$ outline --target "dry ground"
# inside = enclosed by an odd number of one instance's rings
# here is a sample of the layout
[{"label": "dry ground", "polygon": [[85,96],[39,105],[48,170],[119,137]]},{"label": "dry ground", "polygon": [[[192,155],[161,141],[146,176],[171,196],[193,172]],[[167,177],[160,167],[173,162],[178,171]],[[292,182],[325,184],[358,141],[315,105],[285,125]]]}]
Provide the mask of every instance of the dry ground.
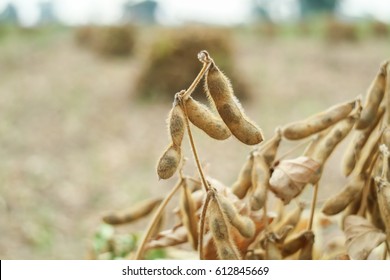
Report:
[{"label": "dry ground", "polygon": [[[142,62],[142,55],[124,59],[105,59],[75,45],[69,31],[39,39],[17,37],[0,41],[0,259],[81,259],[85,257],[90,237],[99,225],[101,215],[109,210],[122,209],[141,199],[166,193],[173,184],[175,179],[158,182],[155,170],[156,161],[168,142],[165,120],[171,104],[148,104],[135,102],[132,98],[132,89]],[[298,38],[284,38],[266,39],[242,29],[235,37],[237,66],[252,89],[254,99],[248,104],[244,104],[248,114],[262,127],[267,138],[271,136],[276,126],[310,115],[338,102],[344,101],[365,93],[381,62],[390,56],[389,40],[376,40],[330,45],[319,40]],[[208,164],[207,173],[228,184],[232,184],[250,149],[234,139],[220,142],[210,139],[200,132],[194,132],[202,162]],[[343,187],[337,158],[333,157],[331,167],[325,175],[324,186],[320,192],[320,200],[328,196],[329,189]],[[190,159],[186,169],[189,174],[195,173],[187,143],[184,152]],[[173,93],[181,89],[171,89]]]}]

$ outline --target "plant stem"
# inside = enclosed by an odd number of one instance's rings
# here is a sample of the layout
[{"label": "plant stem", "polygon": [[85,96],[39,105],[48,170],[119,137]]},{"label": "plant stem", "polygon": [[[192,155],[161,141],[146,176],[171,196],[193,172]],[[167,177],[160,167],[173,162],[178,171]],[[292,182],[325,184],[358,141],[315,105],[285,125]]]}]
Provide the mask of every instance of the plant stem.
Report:
[{"label": "plant stem", "polygon": [[211,196],[211,192],[209,191],[207,194],[205,202],[203,206],[202,212],[201,215],[200,224],[199,243],[199,250],[200,260],[202,260],[204,259],[203,252],[203,240],[204,228],[207,210],[210,200]]},{"label": "plant stem", "polygon": [[204,175],[199,159],[195,145],[191,130],[186,107],[185,102],[184,103],[182,99],[180,101],[180,105],[182,108],[185,115],[185,120],[190,143],[192,152],[194,157],[195,161],[201,180],[206,192],[209,190],[209,187]]},{"label": "plant stem", "polygon": [[386,241],[385,240],[384,249],[382,260],[386,260],[387,258],[388,249],[388,245]]},{"label": "plant stem", "polygon": [[152,220],[151,220],[138,248],[135,256],[134,259],[137,260],[141,259],[143,257],[144,249],[145,246],[152,232],[155,225],[161,216],[165,207],[179,188],[180,188],[183,182],[183,179],[180,179],[170,192],[164,199],[159,206],[154,215]]},{"label": "plant stem", "polygon": [[310,217],[308,227],[309,232],[311,230],[312,230],[313,223],[315,211],[317,201],[319,184],[318,181],[314,186],[314,191],[312,199],[311,208]]},{"label": "plant stem", "polygon": [[182,98],[184,101],[189,98],[205,74],[209,69],[213,61],[212,60],[205,63],[203,63],[203,66],[199,73],[187,90],[183,93]]}]

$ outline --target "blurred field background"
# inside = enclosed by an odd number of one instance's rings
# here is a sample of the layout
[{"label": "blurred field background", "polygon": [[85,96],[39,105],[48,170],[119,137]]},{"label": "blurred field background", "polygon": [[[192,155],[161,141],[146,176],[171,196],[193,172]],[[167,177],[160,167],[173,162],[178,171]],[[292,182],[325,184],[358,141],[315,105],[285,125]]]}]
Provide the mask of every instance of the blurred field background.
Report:
[{"label": "blurred field background", "polygon": [[[196,57],[198,50],[207,49],[230,79],[248,114],[263,130],[266,138],[271,137],[276,127],[320,111],[332,105],[364,94],[379,67],[380,63],[390,57],[390,36],[388,24],[371,18],[348,19],[334,16],[335,7],[313,9],[318,12],[289,22],[272,20],[267,14],[266,1],[258,1],[255,20],[250,23],[231,26],[213,26],[200,23],[168,26],[136,19],[125,24],[69,26],[48,19],[35,26],[21,26],[10,17],[0,20],[0,259],[82,259],[87,257],[93,236],[100,226],[102,215],[110,211],[123,209],[144,198],[162,196],[174,185],[175,178],[159,182],[155,170],[156,162],[168,141],[165,121],[175,93],[188,86],[201,66]],[[252,147],[246,147],[233,138],[223,142],[213,140],[194,128],[195,137],[201,159],[209,175],[231,185]],[[319,201],[329,196],[329,191],[342,187],[344,181],[339,168],[340,157],[331,157],[320,194]],[[189,159],[185,167],[187,174],[196,174],[188,144],[185,143],[184,153]],[[146,225],[145,220],[125,230],[142,230]],[[201,87],[196,98],[204,98]]]}]

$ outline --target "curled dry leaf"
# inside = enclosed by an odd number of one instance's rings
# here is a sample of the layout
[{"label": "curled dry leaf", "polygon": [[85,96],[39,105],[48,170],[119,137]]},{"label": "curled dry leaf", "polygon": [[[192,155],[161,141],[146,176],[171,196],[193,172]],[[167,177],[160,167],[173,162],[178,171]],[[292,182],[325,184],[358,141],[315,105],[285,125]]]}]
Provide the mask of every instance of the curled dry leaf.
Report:
[{"label": "curled dry leaf", "polygon": [[270,188],[275,194],[278,197],[286,204],[287,204],[295,197],[300,194],[305,185],[310,181],[314,173],[320,168],[320,164],[313,160],[307,157],[302,156],[295,159],[289,160],[284,160],[279,163],[276,167],[270,179]]},{"label": "curled dry leaf", "polygon": [[188,241],[187,229],[181,224],[175,226],[171,229],[163,231],[157,234],[155,238],[149,241],[149,242],[146,247],[146,249],[150,249],[163,248],[177,245],[182,244]]},{"label": "curled dry leaf", "polygon": [[386,240],[386,235],[381,231],[374,227],[372,224],[362,217],[357,215],[352,215],[345,218],[344,223],[344,229],[346,237],[346,241],[347,251],[351,259],[355,259],[360,260],[367,259],[372,250],[377,247]]},{"label": "curled dry leaf", "polygon": [[309,254],[309,250],[314,242],[314,234],[312,231],[309,230],[302,232],[297,235],[292,237],[283,244],[282,253],[283,257],[286,257],[291,255],[295,253],[299,250],[305,248],[305,252],[301,252],[305,254],[303,254],[302,258],[306,257],[307,258]]}]

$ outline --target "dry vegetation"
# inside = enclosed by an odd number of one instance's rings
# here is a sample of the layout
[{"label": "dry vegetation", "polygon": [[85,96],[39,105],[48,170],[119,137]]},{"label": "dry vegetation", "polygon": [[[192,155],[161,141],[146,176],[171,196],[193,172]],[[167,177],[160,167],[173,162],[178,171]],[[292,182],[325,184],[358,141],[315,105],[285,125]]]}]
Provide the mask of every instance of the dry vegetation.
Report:
[{"label": "dry vegetation", "polygon": [[[1,36],[0,53],[1,138],[0,184],[0,226],[3,230],[0,242],[0,258],[5,259],[83,259],[92,242],[97,253],[108,252],[98,258],[128,257],[129,252],[134,252],[147,223],[144,219],[134,224],[112,227],[104,224],[94,236],[104,212],[124,209],[146,198],[163,198],[172,188],[176,178],[158,182],[155,172],[156,161],[168,143],[164,121],[172,101],[156,104],[136,103],[134,97],[139,93],[134,90],[145,56],[137,55],[117,60],[101,59],[72,43],[72,35],[64,31],[52,34]],[[358,94],[364,94],[380,62],[390,56],[387,39],[370,39],[330,46],[315,38],[277,37],[270,41],[253,34],[250,30],[232,31],[234,67],[248,82],[252,98],[250,103],[244,105],[246,114],[261,126],[266,141],[271,140],[276,127],[321,111],[334,104],[355,98]],[[228,192],[226,186],[232,186],[251,149],[231,137],[227,141],[216,142],[194,127],[193,133],[201,162],[208,177],[218,178],[221,183],[218,193]],[[328,196],[341,189],[347,181],[340,171],[339,163],[345,144],[341,143],[328,159],[320,184],[317,207],[321,207]],[[342,234],[338,228],[336,219],[324,219],[318,208],[313,228],[317,245],[320,239]],[[306,187],[300,199],[307,204],[297,229],[305,229],[309,215],[308,207],[313,189]],[[195,168],[188,143],[184,140],[181,152],[189,158],[184,167],[184,173],[196,177]],[[158,29],[144,29],[137,45],[148,46]],[[168,218],[164,227],[188,237],[182,227],[173,227],[175,221]],[[182,253],[191,251],[189,245],[180,247],[180,258],[199,258],[197,253]],[[175,258],[176,250],[159,250],[157,257]],[[278,151],[282,155],[295,144],[284,140]],[[166,211],[172,211],[180,203],[174,196]],[[219,66],[231,80],[234,88],[237,82],[231,72]],[[230,196],[238,210],[244,204]],[[317,227],[328,224],[319,236],[316,232]],[[192,190],[200,186],[189,181],[188,188]],[[291,205],[286,208],[287,212],[301,209]],[[171,99],[181,87],[173,86]],[[224,63],[214,57],[218,66]],[[196,62],[193,54],[187,57]],[[260,226],[255,232],[263,231]],[[344,142],[351,140],[349,135]]]},{"label": "dry vegetation", "polygon": [[[175,94],[173,106],[168,117],[168,129],[170,136],[170,143],[158,161],[157,172],[160,179],[170,179],[178,170],[179,178],[175,186],[161,201],[138,246],[135,254],[130,251],[126,257],[142,259],[146,250],[170,247],[189,242],[193,250],[198,251],[200,259],[222,259],[226,260],[255,259],[270,259],[274,260],[291,259],[309,260],[318,259],[368,259],[373,251],[380,248],[382,254],[374,253],[372,258],[386,259],[390,249],[390,186],[389,182],[390,132],[390,81],[387,77],[390,71],[387,61],[382,64],[367,93],[363,107],[360,98],[339,104],[305,119],[277,128],[273,137],[265,142],[261,130],[246,115],[236,96],[229,80],[220,70],[207,51],[202,51],[197,55],[203,67],[188,89]],[[228,188],[216,179],[207,176],[200,162],[190,122],[215,140],[227,140],[231,135],[244,144],[252,146],[259,144],[251,152],[232,187]],[[335,216],[342,213],[338,223],[331,222],[321,225],[316,217],[318,191],[327,160],[339,144],[354,129],[354,133],[342,161],[343,173],[349,180],[342,189],[330,195],[322,206],[322,213],[328,216]],[[157,204],[146,201],[140,207],[134,208],[123,214],[111,214],[103,220],[113,225],[130,223],[149,214]],[[172,228],[161,231],[161,220],[166,206],[180,188],[181,192],[177,223]],[[180,164],[183,160],[181,149],[185,131],[187,133],[199,177],[186,176]],[[304,140],[305,149],[303,153],[291,158],[292,154],[301,144],[283,155],[277,155],[279,148],[287,140],[296,141]],[[191,99],[191,94],[203,78],[210,107]],[[308,219],[301,216],[306,205],[301,200],[305,187],[310,184],[314,188]],[[322,236],[324,230],[334,224],[344,234],[331,238]],[[284,208],[294,200],[297,209],[289,213]],[[194,186],[190,188],[188,184],[191,180]],[[108,250],[115,255],[116,250]]]}]

